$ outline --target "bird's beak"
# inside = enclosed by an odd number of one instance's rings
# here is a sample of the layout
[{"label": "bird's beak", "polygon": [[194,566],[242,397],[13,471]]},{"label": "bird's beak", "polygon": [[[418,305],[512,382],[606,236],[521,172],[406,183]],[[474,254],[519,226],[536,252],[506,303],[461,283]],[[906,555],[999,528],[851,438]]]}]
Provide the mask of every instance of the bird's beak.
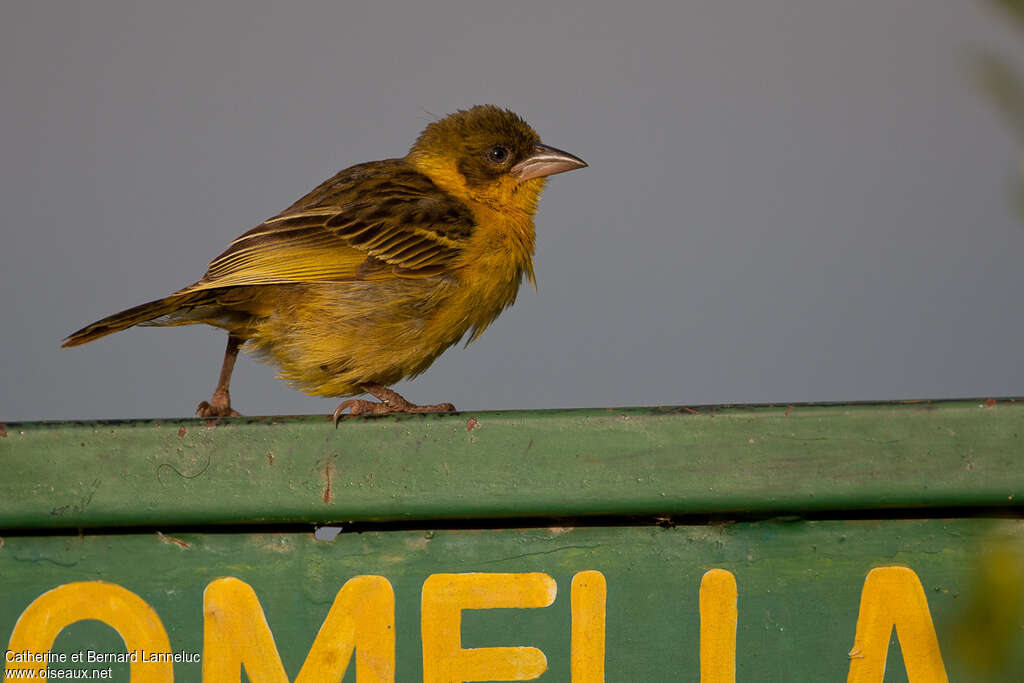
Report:
[{"label": "bird's beak", "polygon": [[534,145],[532,154],[509,169],[512,174],[522,181],[551,175],[589,166],[583,160],[571,154],[549,146],[538,143]]}]

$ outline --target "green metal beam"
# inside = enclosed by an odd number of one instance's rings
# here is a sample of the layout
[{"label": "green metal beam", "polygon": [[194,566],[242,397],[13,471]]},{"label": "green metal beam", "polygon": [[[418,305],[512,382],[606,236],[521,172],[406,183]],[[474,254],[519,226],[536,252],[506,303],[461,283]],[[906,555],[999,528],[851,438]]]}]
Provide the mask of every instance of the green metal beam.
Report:
[{"label": "green metal beam", "polygon": [[1024,399],[846,405],[668,408],[469,413],[383,418],[345,418],[336,430],[325,417],[245,418],[215,421],[187,420],[10,423],[0,426],[0,529],[23,529],[271,523],[570,517],[606,515],[697,515],[745,513],[797,514],[825,510],[968,506],[1004,508],[1024,503]]}]

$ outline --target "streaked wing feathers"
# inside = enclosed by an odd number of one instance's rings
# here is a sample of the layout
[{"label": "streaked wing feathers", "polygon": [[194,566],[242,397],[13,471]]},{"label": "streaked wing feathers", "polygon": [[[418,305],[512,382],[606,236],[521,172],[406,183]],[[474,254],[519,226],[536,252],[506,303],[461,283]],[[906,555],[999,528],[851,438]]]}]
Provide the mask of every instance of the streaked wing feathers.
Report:
[{"label": "streaked wing feathers", "polygon": [[[436,274],[454,266],[475,225],[470,211],[424,176],[397,159],[358,165],[338,173],[277,217],[268,220],[233,241],[225,252],[212,261],[206,275],[188,290],[241,285],[343,280],[366,276],[369,271],[379,277],[391,276],[416,277]],[[367,260],[392,266],[386,269],[365,267]]]}]

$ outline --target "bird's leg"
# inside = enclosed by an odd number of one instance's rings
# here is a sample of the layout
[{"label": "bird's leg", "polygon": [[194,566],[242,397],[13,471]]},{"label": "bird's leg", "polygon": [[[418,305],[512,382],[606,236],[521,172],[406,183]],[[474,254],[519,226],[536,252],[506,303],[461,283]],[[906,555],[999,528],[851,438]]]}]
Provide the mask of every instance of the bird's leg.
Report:
[{"label": "bird's leg", "polygon": [[373,383],[362,383],[359,388],[379,399],[381,403],[359,399],[350,399],[341,403],[333,414],[334,422],[336,426],[344,410],[348,409],[350,415],[358,415],[363,414],[382,415],[398,413],[454,412],[456,408],[450,403],[445,403],[430,405],[414,405],[392,389]]},{"label": "bird's leg", "polygon": [[230,404],[229,385],[231,377],[240,346],[245,340],[229,333],[225,354],[217,386],[209,402],[204,401],[199,404],[194,415],[201,417],[222,417],[241,416],[238,412],[232,409]]}]

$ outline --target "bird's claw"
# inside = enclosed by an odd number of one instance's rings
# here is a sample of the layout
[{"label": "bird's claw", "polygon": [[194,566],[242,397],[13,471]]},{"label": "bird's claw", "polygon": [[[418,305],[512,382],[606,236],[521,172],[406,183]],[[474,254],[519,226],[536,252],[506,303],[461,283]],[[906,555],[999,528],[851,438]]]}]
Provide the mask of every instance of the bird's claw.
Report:
[{"label": "bird's claw", "polygon": [[197,407],[195,413],[195,417],[206,418],[231,417],[237,417],[242,415],[233,409],[228,405],[224,406],[214,405],[207,401],[202,401]]}]

